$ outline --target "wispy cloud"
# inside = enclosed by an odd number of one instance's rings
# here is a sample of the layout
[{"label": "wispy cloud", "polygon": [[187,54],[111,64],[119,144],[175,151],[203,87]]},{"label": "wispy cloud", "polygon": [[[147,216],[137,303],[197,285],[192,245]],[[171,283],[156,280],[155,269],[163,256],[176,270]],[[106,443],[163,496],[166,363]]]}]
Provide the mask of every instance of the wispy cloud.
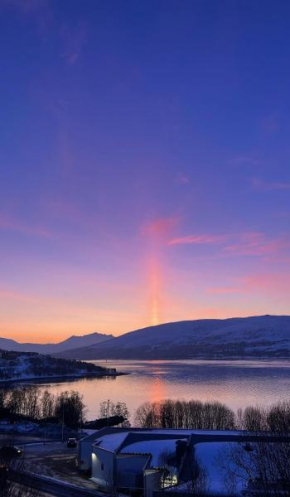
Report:
[{"label": "wispy cloud", "polygon": [[185,185],[189,183],[189,177],[184,174],[181,173],[176,177],[175,182],[177,185]]},{"label": "wispy cloud", "polygon": [[38,301],[40,300],[35,297],[24,294],[13,290],[7,289],[1,289],[0,287],[0,297],[1,299],[5,299],[17,301],[27,303],[35,303],[40,302]]},{"label": "wispy cloud", "polygon": [[206,244],[204,245],[211,244],[220,244],[225,242],[228,236],[222,235],[221,235],[199,234],[201,235],[192,235],[176,238],[174,238],[168,241],[168,245],[186,245],[190,244],[197,245]]},{"label": "wispy cloud", "polygon": [[39,237],[42,238],[52,238],[53,234],[47,229],[40,226],[29,226],[22,223],[6,217],[0,214],[0,230],[15,231],[26,235]]},{"label": "wispy cloud", "polygon": [[265,234],[260,232],[251,232],[247,233],[244,233],[238,236],[236,241],[234,243],[226,245],[224,248],[225,252],[237,255],[264,256],[272,254],[276,254],[285,249],[290,247],[290,240],[283,237],[271,239],[267,238]]},{"label": "wispy cloud", "polygon": [[256,166],[260,165],[260,161],[256,158],[251,156],[245,155],[235,156],[231,161],[231,165],[232,164],[239,166],[252,166],[256,167]]},{"label": "wispy cloud", "polygon": [[283,236],[274,238],[268,237],[265,233],[259,232],[244,232],[246,233],[234,234],[223,234],[219,235],[201,234],[191,235],[172,239],[167,242],[167,245],[220,245],[223,253],[228,255],[245,256],[267,256],[277,254],[285,250],[290,248],[290,241],[289,237]]},{"label": "wispy cloud", "polygon": [[238,293],[247,295],[260,293],[263,294],[269,294],[275,296],[284,295],[289,295],[290,291],[289,282],[289,272],[284,273],[268,272],[261,273],[255,273],[245,277],[240,278],[236,278],[227,286],[216,286],[207,288],[206,292],[210,294],[219,295],[234,294],[238,294]]},{"label": "wispy cloud", "polygon": [[264,293],[269,293],[272,295],[281,295],[285,296],[290,294],[289,279],[290,277],[289,272],[279,273],[272,273],[269,272],[265,273],[260,273],[254,274],[245,278],[241,279],[245,291],[252,291],[256,292],[258,290]]},{"label": "wispy cloud", "polygon": [[261,179],[255,178],[251,178],[251,183],[252,187],[256,190],[263,191],[275,191],[279,190],[282,191],[286,191],[290,190],[290,182],[267,182]]}]

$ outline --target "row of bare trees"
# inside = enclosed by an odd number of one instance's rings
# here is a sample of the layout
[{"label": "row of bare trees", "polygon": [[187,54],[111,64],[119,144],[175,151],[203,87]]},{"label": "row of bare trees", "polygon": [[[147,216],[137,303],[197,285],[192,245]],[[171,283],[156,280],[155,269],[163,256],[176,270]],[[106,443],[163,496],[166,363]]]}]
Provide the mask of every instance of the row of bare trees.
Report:
[{"label": "row of bare trees", "polygon": [[[159,402],[145,402],[137,409],[135,414],[134,425],[138,427],[155,428],[165,428],[203,429],[216,430],[239,429],[256,432],[269,431],[283,433],[290,433],[290,401],[282,401],[267,408],[256,406],[252,406],[241,409],[236,413],[223,403],[217,402],[203,402],[195,400],[174,400],[166,399]],[[0,417],[14,417],[24,416],[31,419],[46,419],[55,418],[60,421],[64,421],[67,426],[76,427],[85,420],[86,409],[81,395],[76,391],[66,391],[54,396],[49,390],[42,391],[38,386],[25,386],[27,387],[0,390]],[[100,403],[100,416],[106,418],[113,416],[123,416],[125,420],[123,426],[128,428],[130,415],[126,404],[122,402],[115,403],[109,400]]]},{"label": "row of bare trees", "polygon": [[83,421],[85,417],[85,407],[82,396],[76,391],[66,391],[54,396],[48,389],[43,392],[36,386],[27,386],[27,387],[11,389],[4,389],[0,390],[0,416],[12,419],[16,419],[20,417],[25,417],[31,420],[35,420],[44,419],[48,420],[53,418],[57,421],[63,422],[68,426],[74,428],[78,427]]},{"label": "row of bare trees", "polygon": [[194,400],[172,400],[168,399],[158,402],[145,402],[136,410],[135,419],[135,425],[139,427],[148,428],[172,428],[222,430],[240,429],[257,432],[268,431],[282,433],[290,433],[290,401],[284,401],[273,405],[268,408],[258,407],[247,407],[243,410],[239,409],[237,414],[224,404],[217,402],[202,402]]},{"label": "row of bare trees", "polygon": [[148,402],[143,404],[137,409],[135,416],[135,425],[148,428],[173,428],[196,429],[214,429],[218,430],[227,429],[233,429],[235,426],[235,414],[226,406],[217,402],[211,402],[203,403],[199,401],[178,401],[167,400],[152,403]]},{"label": "row of bare trees", "polygon": [[265,431],[280,433],[290,433],[290,401],[281,401],[267,408],[258,406],[252,407],[247,407],[243,410],[238,410],[236,418],[236,423],[237,427],[245,430],[258,432]]}]

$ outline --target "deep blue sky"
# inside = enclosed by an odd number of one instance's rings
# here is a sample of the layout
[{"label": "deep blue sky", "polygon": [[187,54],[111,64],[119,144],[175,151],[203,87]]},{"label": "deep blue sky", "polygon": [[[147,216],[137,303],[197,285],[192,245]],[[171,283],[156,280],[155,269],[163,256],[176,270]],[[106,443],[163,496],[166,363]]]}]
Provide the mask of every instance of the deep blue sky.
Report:
[{"label": "deep blue sky", "polygon": [[1,314],[0,333],[5,336],[46,340],[95,331],[120,333],[152,323],[191,318],[289,312],[290,240],[289,94],[290,82],[290,5],[289,1],[157,0],[152,1],[70,0],[0,0],[0,110],[1,114],[0,233],[0,310]]}]

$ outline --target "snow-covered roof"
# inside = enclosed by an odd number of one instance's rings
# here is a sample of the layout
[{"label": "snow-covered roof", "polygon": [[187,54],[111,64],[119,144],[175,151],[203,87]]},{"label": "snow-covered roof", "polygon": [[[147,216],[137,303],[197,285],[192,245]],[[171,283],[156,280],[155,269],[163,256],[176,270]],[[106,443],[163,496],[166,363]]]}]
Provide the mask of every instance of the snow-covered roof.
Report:
[{"label": "snow-covered roof", "polygon": [[[244,435],[248,432],[239,430],[203,430],[181,429],[153,429],[144,431],[140,430],[140,433],[151,433],[157,435],[173,435],[179,438],[183,436],[200,435],[207,435],[228,436],[228,435],[237,436]],[[134,433],[138,433],[138,431],[134,431]]]},{"label": "snow-covered roof", "polygon": [[110,434],[104,435],[95,441],[95,445],[104,449],[112,452],[116,452],[128,435],[128,431],[123,431],[125,432],[121,432]]},{"label": "snow-covered roof", "polygon": [[122,454],[148,454],[152,455],[150,465],[152,467],[159,467],[165,464],[162,460],[162,456],[165,455],[174,454],[176,449],[176,439],[158,440],[151,439],[149,440],[141,441],[130,444],[123,448],[120,452]]},{"label": "snow-covered roof", "polygon": [[[144,441],[150,440],[152,442],[156,436],[159,437],[157,441],[160,441],[161,436],[168,437],[172,437],[174,444],[177,439],[185,439],[195,435],[198,436],[213,436],[224,437],[245,435],[246,432],[235,430],[200,430],[178,429],[131,429],[119,431],[112,433],[106,433],[98,436],[98,431],[93,431],[91,435],[84,438],[84,441],[90,441],[94,442],[94,445],[104,448],[104,449],[117,452],[121,445],[130,434],[136,437],[142,437]],[[140,443],[137,439],[135,443]]]}]

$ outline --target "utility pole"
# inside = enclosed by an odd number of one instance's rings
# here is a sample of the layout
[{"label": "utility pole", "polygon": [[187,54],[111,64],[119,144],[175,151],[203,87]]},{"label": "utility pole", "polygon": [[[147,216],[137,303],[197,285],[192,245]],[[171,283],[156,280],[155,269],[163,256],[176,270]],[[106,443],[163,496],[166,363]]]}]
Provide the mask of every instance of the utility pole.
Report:
[{"label": "utility pole", "polygon": [[62,444],[64,441],[64,402],[63,400],[62,407]]}]

